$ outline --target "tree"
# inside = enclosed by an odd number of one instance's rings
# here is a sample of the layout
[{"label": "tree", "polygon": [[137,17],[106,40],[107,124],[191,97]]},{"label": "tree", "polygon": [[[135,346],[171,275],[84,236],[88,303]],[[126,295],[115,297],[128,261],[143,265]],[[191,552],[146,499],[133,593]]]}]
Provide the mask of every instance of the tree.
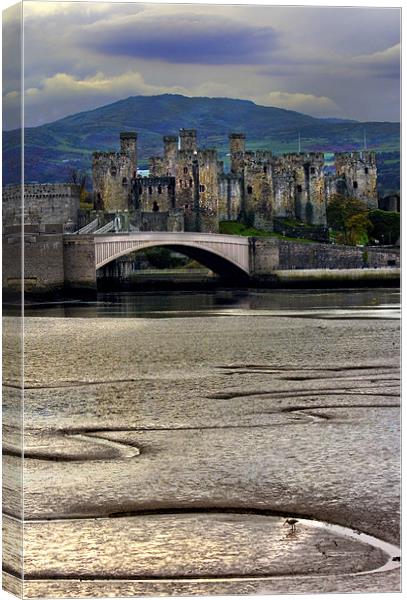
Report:
[{"label": "tree", "polygon": [[148,260],[151,266],[158,269],[164,269],[181,267],[185,266],[189,262],[189,258],[183,255],[174,252],[164,247],[156,247],[154,248],[150,248],[144,251],[144,255]]},{"label": "tree", "polygon": [[88,197],[88,193],[86,189],[87,179],[88,181],[88,175],[86,171],[81,171],[75,168],[71,168],[68,178],[68,182],[79,186],[80,190],[80,202],[82,203],[87,202]]},{"label": "tree", "polygon": [[362,243],[367,243],[372,225],[369,219],[369,212],[365,203],[357,198],[348,197],[337,194],[333,196],[327,207],[327,218],[328,226],[338,232],[337,240],[345,244],[354,245]]},{"label": "tree", "polygon": [[357,213],[348,218],[346,222],[346,231],[345,236],[347,241],[350,245],[367,244],[369,240],[369,233],[373,226],[369,219],[367,211],[363,212]]},{"label": "tree", "polygon": [[370,239],[374,242],[377,240],[381,244],[395,244],[398,240],[400,236],[400,212],[390,212],[377,209],[369,212],[369,218],[372,224],[372,228],[370,232]]}]

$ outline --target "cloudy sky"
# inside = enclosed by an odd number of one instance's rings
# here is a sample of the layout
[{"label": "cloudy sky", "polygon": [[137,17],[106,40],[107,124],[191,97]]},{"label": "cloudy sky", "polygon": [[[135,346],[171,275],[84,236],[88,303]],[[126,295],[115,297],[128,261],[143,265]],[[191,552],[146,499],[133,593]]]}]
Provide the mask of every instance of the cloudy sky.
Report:
[{"label": "cloudy sky", "polygon": [[[315,116],[345,117],[361,120],[399,120],[400,50],[400,13],[398,9],[362,8],[182,5],[57,2],[30,2],[25,2],[25,95],[26,125],[37,125],[134,95],[150,95],[174,93],[190,96],[218,96],[249,99],[259,104],[296,110]],[[9,64],[4,91],[4,129],[16,127],[15,111],[17,84]],[[11,53],[17,41],[15,15],[6,13],[5,21],[10,33],[5,42]]]}]

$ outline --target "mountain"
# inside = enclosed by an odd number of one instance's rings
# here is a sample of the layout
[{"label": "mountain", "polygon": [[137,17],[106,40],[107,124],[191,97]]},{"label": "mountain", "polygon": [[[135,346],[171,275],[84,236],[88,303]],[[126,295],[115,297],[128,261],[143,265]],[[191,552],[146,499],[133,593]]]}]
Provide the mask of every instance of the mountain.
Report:
[{"label": "mountain", "polygon": [[[319,119],[294,111],[257,105],[251,101],[226,98],[187,97],[180,95],[165,95],[131,97],[88,111],[78,113],[44,125],[25,129],[25,176],[27,182],[67,182],[71,168],[90,171],[92,151],[118,150],[120,131],[133,130],[138,131],[139,168],[147,168],[149,156],[162,154],[162,136],[166,134],[176,134],[181,127],[197,129],[199,144],[204,147],[218,147],[220,158],[225,159],[228,151],[228,133],[233,132],[245,132],[248,149],[262,148],[271,150],[275,153],[294,152],[298,150],[298,135],[301,134],[301,151],[347,151],[361,148],[365,131],[369,148],[373,148],[382,153],[381,160],[384,166],[385,180],[380,182],[384,189],[399,189],[399,157],[400,127],[398,123],[384,122],[359,122],[332,118]],[[4,158],[3,179],[4,184],[18,182],[19,131],[3,131],[3,154]]]}]

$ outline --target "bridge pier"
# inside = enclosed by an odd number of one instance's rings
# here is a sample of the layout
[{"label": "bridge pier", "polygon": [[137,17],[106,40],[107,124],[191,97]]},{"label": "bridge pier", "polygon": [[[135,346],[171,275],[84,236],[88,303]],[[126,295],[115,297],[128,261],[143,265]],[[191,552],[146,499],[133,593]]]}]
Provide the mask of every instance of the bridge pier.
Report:
[{"label": "bridge pier", "polygon": [[93,235],[88,235],[74,236],[64,236],[63,244],[64,250],[64,267],[65,287],[69,288],[96,289],[95,244]]}]

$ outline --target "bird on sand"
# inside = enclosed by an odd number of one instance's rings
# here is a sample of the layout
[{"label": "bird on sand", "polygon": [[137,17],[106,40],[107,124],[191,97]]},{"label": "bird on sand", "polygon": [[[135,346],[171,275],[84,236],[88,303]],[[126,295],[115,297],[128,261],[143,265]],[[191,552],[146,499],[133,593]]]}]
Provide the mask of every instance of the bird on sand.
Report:
[{"label": "bird on sand", "polygon": [[294,533],[296,530],[296,525],[298,522],[298,520],[293,518],[289,518],[285,521],[284,525],[288,524],[291,528],[291,532]]}]

